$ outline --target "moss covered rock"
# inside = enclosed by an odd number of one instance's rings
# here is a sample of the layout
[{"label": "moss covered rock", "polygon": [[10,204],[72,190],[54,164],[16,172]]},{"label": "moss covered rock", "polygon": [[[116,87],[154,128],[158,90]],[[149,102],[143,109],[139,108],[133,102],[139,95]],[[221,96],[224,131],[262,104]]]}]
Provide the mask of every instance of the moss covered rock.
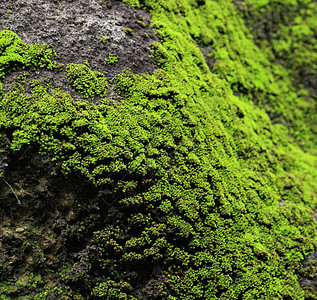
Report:
[{"label": "moss covered rock", "polygon": [[[276,6],[275,1],[241,1],[145,0],[124,2],[134,7],[138,19],[134,28],[148,28],[137,24],[144,21],[140,8],[152,14],[152,28],[158,39],[152,37],[151,54],[158,68],[137,74],[127,67],[108,78],[94,65],[84,61],[58,65],[58,56],[44,44],[26,45],[14,32],[6,30],[0,33],[0,73],[3,81],[10,77],[0,97],[1,153],[5,153],[7,167],[1,157],[3,179],[12,183],[12,190],[3,182],[5,192],[1,199],[4,218],[2,233],[6,238],[1,242],[6,252],[0,263],[2,297],[19,299],[314,299],[314,287],[305,288],[299,279],[304,276],[314,279],[315,263],[308,263],[302,269],[302,261],[317,250],[316,214],[316,165],[315,96],[311,87],[287,60],[292,59],[306,70],[301,53],[288,50],[284,56],[275,48],[284,35],[274,28],[268,35],[275,37],[276,42],[268,43],[253,30],[258,13]],[[311,33],[308,52],[315,48],[316,30],[313,23],[301,18],[296,24],[307,27],[293,38],[299,46],[308,42],[301,34]],[[66,76],[77,97],[54,83],[54,77],[34,76],[32,72],[48,69]],[[283,4],[292,11],[302,3],[292,2]],[[306,3],[312,13],[316,12],[317,6],[313,1]],[[9,208],[15,205],[13,191],[21,201],[21,207]],[[135,31],[133,37],[125,34],[126,39],[137,38]],[[24,225],[26,230],[13,231]],[[117,1],[108,1],[111,5],[118,5]],[[317,75],[313,66],[310,71]]]}]

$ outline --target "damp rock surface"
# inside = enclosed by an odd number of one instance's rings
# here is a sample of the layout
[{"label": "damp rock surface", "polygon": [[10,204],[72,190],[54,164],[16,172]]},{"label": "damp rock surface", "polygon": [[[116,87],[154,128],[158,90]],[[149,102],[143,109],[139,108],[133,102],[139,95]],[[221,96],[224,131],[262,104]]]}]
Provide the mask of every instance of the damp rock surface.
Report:
[{"label": "damp rock surface", "polygon": [[[31,44],[43,42],[57,53],[56,63],[66,66],[71,63],[79,64],[88,62],[91,69],[101,71],[109,80],[126,69],[130,69],[135,75],[154,71],[156,66],[151,54],[150,44],[158,40],[151,29],[151,16],[147,11],[137,10],[119,1],[106,1],[96,0],[86,1],[82,0],[76,1],[27,0],[16,1],[10,0],[0,2],[0,30],[13,30],[26,43]],[[31,79],[51,78],[56,87],[61,87],[76,98],[76,94],[70,87],[65,72],[29,69]],[[3,90],[7,90],[9,86],[22,72],[15,72],[7,77],[3,82]],[[108,97],[115,97],[110,84]]]}]

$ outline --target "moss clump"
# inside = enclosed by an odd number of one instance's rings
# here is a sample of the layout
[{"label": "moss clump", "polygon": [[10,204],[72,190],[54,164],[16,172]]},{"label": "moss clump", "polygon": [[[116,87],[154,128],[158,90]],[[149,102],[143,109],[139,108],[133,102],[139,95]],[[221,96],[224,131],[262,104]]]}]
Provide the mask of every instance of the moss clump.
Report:
[{"label": "moss clump", "polygon": [[[313,146],[312,136],[317,134],[315,111],[316,95],[315,82],[317,66],[317,40],[316,36],[317,28],[315,17],[317,13],[317,4],[313,1],[300,0],[279,2],[269,1],[260,1],[246,0],[241,8],[241,14],[252,32],[254,41],[261,51],[273,66],[274,63],[275,73],[283,82],[278,84],[287,92],[283,95],[273,95],[272,99],[262,100],[263,102],[276,101],[281,108],[279,112],[274,115],[275,118],[283,117],[287,123],[291,123],[294,130],[291,133],[298,141],[305,148]],[[285,105],[285,97],[287,100],[288,105]],[[268,16],[263,20],[263,15]]]},{"label": "moss clump", "polygon": [[[21,40],[16,34],[11,31],[5,30],[0,32],[0,81],[7,74],[18,69],[24,69],[32,65],[42,68],[53,69],[58,68],[55,62],[51,60],[56,54],[44,44],[39,44],[29,45],[21,42]],[[2,90],[2,85],[0,82],[0,94]]]},{"label": "moss clump", "polygon": [[107,64],[113,64],[117,62],[119,58],[119,57],[110,53],[107,61]]},{"label": "moss clump", "polygon": [[139,0],[124,0],[122,1],[132,7],[139,8],[140,6]]},{"label": "moss clump", "polygon": [[142,22],[144,21],[139,20],[138,23],[139,26],[145,28],[147,26],[146,23]]},{"label": "moss clump", "polygon": [[67,75],[69,82],[74,89],[81,94],[86,98],[90,98],[96,96],[94,95],[101,96],[105,96],[107,92],[107,87],[108,85],[107,80],[102,72],[94,71],[90,70],[89,64],[70,64],[66,67]]},{"label": "moss clump", "polygon": [[92,291],[91,297],[92,296],[96,299],[114,299],[112,300],[119,299],[126,300],[130,299],[132,300],[137,299],[137,298],[129,296],[125,293],[124,294],[123,290],[130,290],[128,289],[132,287],[126,282],[123,282],[117,283],[111,280],[109,280],[104,282],[97,285]]},{"label": "moss clump", "polygon": [[101,35],[100,36],[100,40],[98,40],[102,43],[106,43],[106,39],[107,40],[105,36]]},{"label": "moss clump", "polygon": [[[10,148],[15,151],[34,146],[43,154],[50,155],[64,173],[80,173],[102,191],[108,191],[107,217],[90,239],[89,269],[76,279],[76,284],[83,286],[84,291],[68,284],[73,293],[95,297],[167,299],[305,299],[305,292],[297,280],[301,274],[301,261],[317,247],[316,222],[314,212],[317,204],[315,183],[317,174],[313,167],[317,161],[313,147],[316,137],[309,126],[311,119],[304,114],[307,108],[303,96],[304,90],[297,90],[292,84],[292,75],[281,65],[273,64],[267,54],[256,46],[236,7],[231,2],[176,0],[145,1],[144,5],[153,14],[153,26],[161,41],[152,45],[153,56],[160,68],[153,74],[135,75],[126,70],[115,77],[116,91],[126,99],[115,106],[107,98],[102,98],[100,107],[81,101],[76,101],[58,89],[49,94],[49,83],[36,81],[32,85],[32,96],[26,93],[21,84],[13,85],[11,90],[1,96],[0,107],[0,129],[10,136]],[[85,65],[81,65],[80,72],[71,64],[67,70],[73,73],[72,85],[77,81],[84,96],[91,87],[81,82],[97,81],[98,76]],[[213,74],[209,69],[196,42],[205,47],[212,47],[216,61]],[[299,141],[301,135],[305,136],[306,150]],[[297,114],[288,116],[286,112]]]},{"label": "moss clump", "polygon": [[130,28],[125,28],[124,31],[125,34],[129,36],[133,36],[134,35],[134,31]]}]

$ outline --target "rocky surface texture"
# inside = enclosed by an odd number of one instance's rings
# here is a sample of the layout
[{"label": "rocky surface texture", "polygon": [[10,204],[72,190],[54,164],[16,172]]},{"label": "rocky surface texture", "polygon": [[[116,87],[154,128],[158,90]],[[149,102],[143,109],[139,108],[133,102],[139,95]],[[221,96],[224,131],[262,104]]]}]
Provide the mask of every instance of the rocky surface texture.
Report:
[{"label": "rocky surface texture", "polygon": [[[81,0],[77,1],[13,1],[0,2],[0,30],[11,30],[17,33],[23,42],[31,44],[44,42],[57,53],[56,62],[65,66],[71,63],[79,64],[88,61],[91,69],[101,71],[110,81],[116,75],[127,69],[131,69],[134,73],[139,74],[153,72],[156,68],[155,62],[151,56],[149,44],[157,40],[150,26],[151,18],[149,12],[135,9],[119,1],[100,1],[96,0],[88,1]],[[65,72],[50,72],[46,70],[30,69],[30,80],[51,77],[55,87],[61,87],[74,97],[79,97],[70,87]],[[14,72],[3,81],[4,91],[22,72]],[[108,92],[108,97],[119,100],[118,95],[109,87]]]}]

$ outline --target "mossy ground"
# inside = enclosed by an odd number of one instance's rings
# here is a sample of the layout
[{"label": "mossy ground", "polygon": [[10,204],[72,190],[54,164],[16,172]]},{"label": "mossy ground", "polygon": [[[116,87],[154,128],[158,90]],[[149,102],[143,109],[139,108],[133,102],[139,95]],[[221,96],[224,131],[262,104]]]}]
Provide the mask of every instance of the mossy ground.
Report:
[{"label": "mossy ground", "polygon": [[[76,263],[53,271],[57,283],[53,286],[43,284],[29,292],[15,292],[14,297],[45,299],[50,296],[67,299],[301,299],[314,297],[299,285],[299,276],[310,273],[314,266],[301,270],[301,263],[317,246],[316,222],[314,215],[316,208],[316,164],[315,99],[310,86],[300,85],[300,78],[288,64],[278,63],[271,44],[257,45],[239,10],[231,1],[151,0],[145,1],[127,1],[131,6],[144,8],[152,14],[153,28],[161,42],[152,43],[152,53],[159,69],[151,74],[136,75],[127,69],[115,77],[116,91],[125,99],[116,104],[105,96],[106,84],[102,75],[82,65],[83,73],[76,73],[76,86],[80,85],[80,92],[86,86],[94,87],[100,96],[100,106],[87,102],[94,92],[89,89],[83,92],[84,99],[75,101],[70,95],[56,88],[47,80],[31,82],[31,92],[26,92],[22,82],[13,84],[11,89],[1,95],[0,110],[0,124],[3,135],[10,140],[1,147],[10,154],[21,151],[36,151],[51,158],[56,166],[56,174],[67,177],[75,174],[92,183],[99,196],[100,221],[93,226],[94,232],[85,233],[90,221],[83,224],[76,236],[82,243],[83,258]],[[40,67],[55,66],[52,53],[43,45],[38,60],[32,60],[32,49],[40,47],[24,45],[14,33],[1,32],[0,65],[4,77],[14,68],[26,68],[31,64]],[[215,61],[211,72],[200,49],[213,48],[212,57]],[[291,54],[299,64],[301,52]],[[298,43],[303,46],[307,41],[299,36]],[[51,267],[44,265],[40,272],[47,272]],[[316,11],[316,4],[311,2],[311,10]],[[313,24],[309,29],[316,34]],[[3,277],[7,270],[0,269]]]}]

